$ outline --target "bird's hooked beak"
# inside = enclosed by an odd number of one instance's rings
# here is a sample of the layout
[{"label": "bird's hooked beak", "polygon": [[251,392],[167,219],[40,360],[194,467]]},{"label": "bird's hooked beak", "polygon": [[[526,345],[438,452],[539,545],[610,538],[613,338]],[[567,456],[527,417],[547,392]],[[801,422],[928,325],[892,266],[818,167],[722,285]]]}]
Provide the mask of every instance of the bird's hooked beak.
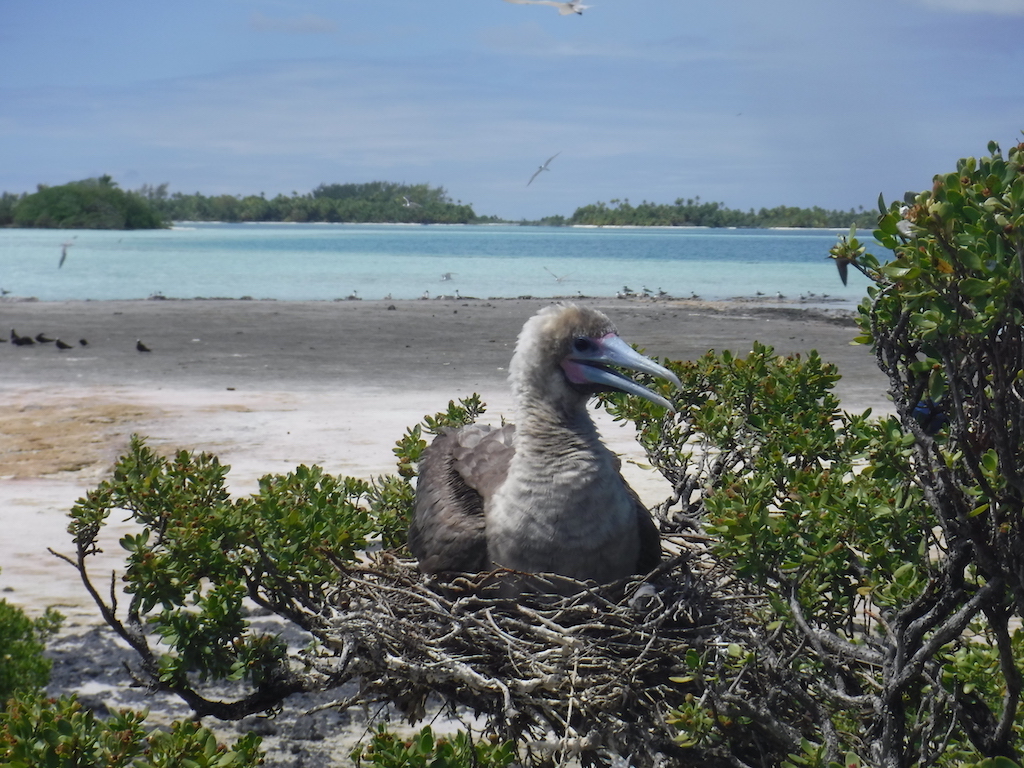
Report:
[{"label": "bird's hooked beak", "polygon": [[632,380],[609,366],[647,373],[668,380],[678,388],[682,386],[677,376],[666,368],[637,352],[618,335],[611,333],[599,338],[579,337],[573,341],[571,351],[562,362],[562,367],[569,381],[575,384],[592,384],[621,391],[641,397],[674,412],[674,407],[667,399]]}]

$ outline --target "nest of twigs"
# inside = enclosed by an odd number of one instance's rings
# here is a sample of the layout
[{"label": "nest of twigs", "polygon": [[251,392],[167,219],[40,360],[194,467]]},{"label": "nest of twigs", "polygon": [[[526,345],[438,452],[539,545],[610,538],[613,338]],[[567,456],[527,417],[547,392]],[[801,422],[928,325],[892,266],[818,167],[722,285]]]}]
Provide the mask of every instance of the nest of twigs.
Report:
[{"label": "nest of twigs", "polygon": [[605,764],[609,755],[630,756],[635,767],[660,764],[675,751],[675,730],[667,721],[669,711],[700,691],[686,662],[687,651],[725,650],[730,635],[747,620],[750,597],[738,594],[726,570],[710,559],[699,536],[678,546],[676,554],[649,576],[607,586],[579,583],[578,593],[565,597],[528,593],[512,598],[502,596],[502,579],[520,576],[501,572],[441,581],[423,577],[412,562],[381,553],[363,567],[344,569],[335,597],[337,608],[316,634],[332,638],[331,654],[318,656],[314,665],[329,676],[358,670],[362,685],[357,700],[396,703],[412,720],[422,716],[428,695],[484,715],[497,737],[512,739],[522,748],[524,762],[541,765],[575,754],[584,765]]}]

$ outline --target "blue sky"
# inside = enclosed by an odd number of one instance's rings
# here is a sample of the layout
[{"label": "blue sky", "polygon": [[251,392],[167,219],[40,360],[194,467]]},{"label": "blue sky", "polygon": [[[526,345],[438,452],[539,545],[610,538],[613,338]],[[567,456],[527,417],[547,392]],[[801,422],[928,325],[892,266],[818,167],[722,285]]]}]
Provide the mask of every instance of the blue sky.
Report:
[{"label": "blue sky", "polygon": [[[989,139],[1009,148],[1024,130],[1024,0],[714,0],[593,0],[583,15],[560,16],[554,8],[484,0],[180,0],[174,3],[5,0],[0,6],[0,191],[18,192],[108,173],[126,189],[167,182],[171,191],[240,194],[308,192],[321,183],[384,181],[443,185],[453,199],[472,204],[478,213],[516,219],[571,213],[580,205],[619,198],[665,202],[696,196],[741,209],[776,206],[873,207],[880,192],[890,198],[930,186],[932,174],[951,170],[957,158],[984,153]],[[531,186],[525,184],[538,165],[555,152],[562,153]]]}]

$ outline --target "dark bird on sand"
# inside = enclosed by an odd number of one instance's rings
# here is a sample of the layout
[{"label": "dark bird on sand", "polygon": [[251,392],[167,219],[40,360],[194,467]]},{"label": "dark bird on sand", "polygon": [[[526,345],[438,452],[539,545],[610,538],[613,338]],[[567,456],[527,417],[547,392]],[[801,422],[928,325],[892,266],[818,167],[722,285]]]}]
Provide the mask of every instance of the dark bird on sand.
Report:
[{"label": "dark bird on sand", "polygon": [[64,350],[72,348],[72,345],[69,344],[62,341],[61,339],[57,338],[55,342],[56,347],[61,350]]},{"label": "dark bird on sand", "polygon": [[139,339],[136,344],[137,351],[142,352],[151,352],[151,349],[149,348]]},{"label": "dark bird on sand", "polygon": [[84,347],[88,345],[88,341],[84,338],[80,338],[82,339],[79,339],[79,345]]},{"label": "dark bird on sand", "polygon": [[17,346],[23,346],[32,345],[36,342],[31,337],[25,336],[20,336],[13,328],[10,333],[10,341]]},{"label": "dark bird on sand", "polygon": [[[634,350],[618,336],[610,320],[599,311],[571,304],[548,306],[524,324],[509,369],[517,424],[497,428],[475,424],[440,434],[424,453],[419,467],[414,518],[409,531],[409,545],[424,572],[478,572],[501,568],[608,583],[653,569],[661,559],[660,533],[646,508],[621,476],[619,459],[603,444],[585,403],[597,392],[619,390],[671,408],[669,401],[616,371],[614,367],[649,373],[681,386],[676,375]],[[574,591],[571,584],[560,585],[550,579],[542,591]]]},{"label": "dark bird on sand", "polygon": [[35,336],[35,341],[39,343],[53,343],[54,339],[46,336],[44,333],[40,333]]}]

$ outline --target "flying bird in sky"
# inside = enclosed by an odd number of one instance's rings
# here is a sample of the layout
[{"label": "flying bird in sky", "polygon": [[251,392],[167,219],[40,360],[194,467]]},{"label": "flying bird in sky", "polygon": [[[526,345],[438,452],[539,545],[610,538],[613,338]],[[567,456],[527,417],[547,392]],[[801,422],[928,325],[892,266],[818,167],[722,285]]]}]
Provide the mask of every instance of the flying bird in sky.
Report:
[{"label": "flying bird in sky", "polygon": [[550,170],[549,166],[550,162],[554,160],[560,153],[560,150],[559,152],[547,159],[533,174],[527,184],[528,187],[536,177],[543,171],[548,171]]},{"label": "flying bird in sky", "polygon": [[[587,410],[587,401],[598,392],[618,390],[672,408],[670,402],[615,369],[640,371],[682,385],[672,372],[632,349],[617,333],[609,318],[597,310],[572,304],[548,306],[525,323],[509,367],[516,421],[498,428],[475,424],[441,432],[422,455],[417,483],[414,518],[409,530],[409,546],[424,573],[477,572],[500,568],[608,583],[655,568],[661,557],[660,535],[651,515],[619,473],[620,459],[604,445]],[[557,579],[545,579],[560,592]]]},{"label": "flying bird in sky", "polygon": [[582,15],[583,11],[591,7],[578,2],[578,0],[570,0],[567,2],[559,2],[555,0],[504,0],[507,2],[515,4],[525,4],[546,5],[554,7],[558,9],[560,15],[568,15],[575,14]]}]

